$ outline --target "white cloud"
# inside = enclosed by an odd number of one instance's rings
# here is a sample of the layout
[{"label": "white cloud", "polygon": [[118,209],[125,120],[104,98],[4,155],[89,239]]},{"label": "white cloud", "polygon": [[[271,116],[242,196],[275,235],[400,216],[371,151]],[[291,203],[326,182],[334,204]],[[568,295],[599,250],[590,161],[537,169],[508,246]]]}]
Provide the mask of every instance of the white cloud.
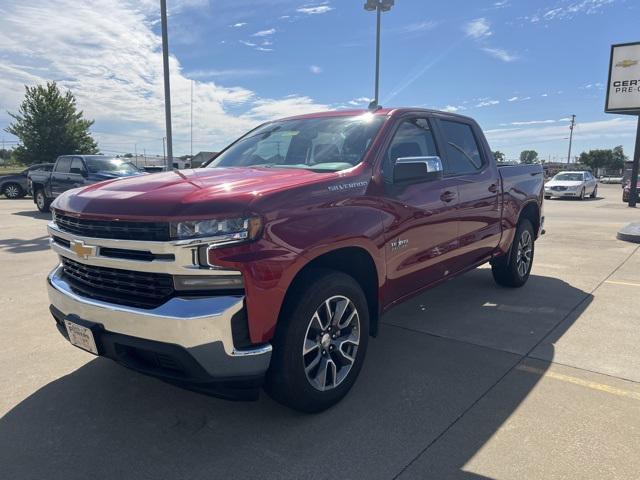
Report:
[{"label": "white cloud", "polygon": [[245,22],[239,22],[232,25],[230,26],[234,28],[239,28],[247,25],[247,23]]},{"label": "white cloud", "polygon": [[323,14],[333,10],[334,8],[330,6],[325,4],[326,5],[310,6],[299,7],[296,11],[303,14],[312,15]]},{"label": "white cloud", "polygon": [[354,106],[358,106],[367,105],[374,99],[367,97],[362,96],[364,97],[361,97],[355,98],[347,102],[349,105]]},{"label": "white cloud", "polygon": [[257,37],[263,37],[272,35],[277,32],[275,28],[272,28],[270,29],[259,31],[253,34],[252,36]]},{"label": "white cloud", "polygon": [[542,95],[541,93],[541,97],[548,97],[548,94],[547,93],[543,93]]},{"label": "white cloud", "polygon": [[316,65],[311,65],[309,68],[310,72],[314,74],[319,74],[323,71],[321,67]]},{"label": "white cloud", "polygon": [[441,109],[441,110],[446,112],[455,113],[459,111],[467,110],[465,109],[467,108],[461,105],[453,106],[455,105],[448,105]]},{"label": "white cloud", "polygon": [[[134,0],[103,0],[100,10],[85,0],[31,0],[28,4],[16,2],[3,5],[2,18],[2,46],[3,58],[0,64],[0,125],[9,121],[5,111],[16,111],[24,93],[24,84],[33,85],[55,79],[63,89],[71,89],[87,118],[97,120],[93,128],[104,149],[131,151],[135,142],[149,153],[161,153],[164,133],[164,104],[161,43],[159,36],[153,29],[158,16],[155,2],[140,3]],[[317,104],[308,96],[292,96],[281,99],[263,99],[255,92],[240,86],[224,86],[202,75],[194,84],[194,149],[210,149],[221,147],[262,120],[306,111],[327,109],[326,105]],[[177,154],[188,151],[191,77],[184,73],[178,59],[171,55],[170,62],[174,138],[174,150]],[[210,78],[232,76],[239,71],[210,71]]]},{"label": "white cloud", "polygon": [[519,58],[515,55],[506,51],[506,50],[499,48],[492,48],[486,47],[482,49],[482,50],[492,56],[501,60],[505,62],[513,62]]},{"label": "white cloud", "polygon": [[253,76],[258,76],[269,75],[273,73],[272,71],[260,69],[212,69],[210,70],[195,70],[184,73],[186,76],[193,79],[225,78],[229,78]]},{"label": "white cloud", "polygon": [[492,100],[488,99],[490,100],[485,100],[481,101],[477,104],[475,106],[479,108],[496,105],[500,103],[500,101],[498,100]]},{"label": "white cloud", "polygon": [[506,101],[511,102],[513,102],[518,100],[520,98],[516,96],[514,96],[510,98]]},{"label": "white cloud", "polygon": [[406,34],[423,32],[431,30],[437,26],[437,22],[433,21],[421,21],[423,22],[412,23],[400,28],[399,31]]},{"label": "white cloud", "polygon": [[492,35],[489,23],[486,18],[479,18],[467,23],[464,29],[466,35],[474,39],[481,39],[486,38]]},{"label": "white cloud", "polygon": [[239,44],[240,43],[246,46],[252,47],[256,47],[258,45],[255,43],[243,40],[239,40]]},{"label": "white cloud", "polygon": [[559,0],[553,8],[538,10],[535,14],[523,18],[533,23],[560,20],[570,20],[580,14],[592,15],[600,12],[606,7],[614,4],[616,0],[578,0],[570,2],[566,0]]},{"label": "white cloud", "polygon": [[[523,128],[506,128],[485,130],[486,135],[492,145],[499,145],[500,147],[515,146],[523,147],[553,141],[563,141],[569,134],[568,125],[552,125],[536,127],[530,125]],[[620,138],[632,136],[635,131],[637,124],[636,120],[632,119],[613,118],[608,120],[585,122],[581,122],[574,131],[574,141],[578,143],[583,140],[613,139],[618,142]]]},{"label": "white cloud", "polygon": [[549,119],[551,120],[539,120],[521,121],[511,122],[511,125],[518,126],[528,125],[545,124],[556,123],[557,121],[558,120],[553,120]]}]

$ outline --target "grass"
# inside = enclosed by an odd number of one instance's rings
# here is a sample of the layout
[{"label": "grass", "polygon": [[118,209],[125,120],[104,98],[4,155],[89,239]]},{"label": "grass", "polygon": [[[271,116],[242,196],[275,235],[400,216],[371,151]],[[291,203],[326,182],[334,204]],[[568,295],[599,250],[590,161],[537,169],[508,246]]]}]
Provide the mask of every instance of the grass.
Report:
[{"label": "grass", "polygon": [[18,165],[15,165],[11,166],[0,166],[0,176],[5,175],[10,175],[18,173],[24,170],[25,168],[24,166]]}]

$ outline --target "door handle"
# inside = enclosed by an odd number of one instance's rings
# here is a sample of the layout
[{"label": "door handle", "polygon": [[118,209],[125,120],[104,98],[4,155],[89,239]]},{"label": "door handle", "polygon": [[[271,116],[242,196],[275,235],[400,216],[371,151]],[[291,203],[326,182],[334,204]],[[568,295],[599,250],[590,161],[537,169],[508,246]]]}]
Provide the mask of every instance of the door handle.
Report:
[{"label": "door handle", "polygon": [[440,198],[442,201],[447,203],[453,201],[457,196],[454,192],[448,191],[444,191],[440,196]]},{"label": "door handle", "polygon": [[491,184],[488,188],[489,192],[494,193],[496,193],[498,190],[498,185],[496,184]]}]

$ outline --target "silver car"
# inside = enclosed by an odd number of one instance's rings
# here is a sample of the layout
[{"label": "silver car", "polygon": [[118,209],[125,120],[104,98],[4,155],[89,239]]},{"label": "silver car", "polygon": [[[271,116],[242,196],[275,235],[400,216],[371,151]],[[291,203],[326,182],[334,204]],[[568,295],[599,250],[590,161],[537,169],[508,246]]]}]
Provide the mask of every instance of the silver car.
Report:
[{"label": "silver car", "polygon": [[555,198],[578,198],[582,200],[588,196],[595,199],[597,196],[597,188],[598,186],[596,178],[589,171],[566,171],[557,174],[547,183],[545,184],[544,195],[546,199]]}]

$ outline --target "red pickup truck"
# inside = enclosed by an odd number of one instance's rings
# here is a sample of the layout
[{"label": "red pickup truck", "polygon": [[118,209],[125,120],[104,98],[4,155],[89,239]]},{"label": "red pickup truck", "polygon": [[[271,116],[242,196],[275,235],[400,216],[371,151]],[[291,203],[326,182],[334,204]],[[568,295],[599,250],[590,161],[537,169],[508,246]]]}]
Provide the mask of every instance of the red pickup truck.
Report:
[{"label": "red pickup truck", "polygon": [[226,148],[207,168],[168,172],[108,181],[65,192],[52,204],[53,218],[48,227],[53,248],[61,262],[48,276],[50,309],[61,333],[77,346],[139,371],[191,389],[233,399],[255,399],[262,385],[274,399],[301,411],[318,412],[338,402],[352,387],[363,364],[369,338],[378,334],[381,314],[398,302],[487,262],[491,262],[494,280],[505,287],[521,287],[527,280],[533,263],[534,242],[542,231],[543,171],[539,165],[498,167],[480,127],[469,117],[428,110],[406,108],[316,113],[262,124]]}]

